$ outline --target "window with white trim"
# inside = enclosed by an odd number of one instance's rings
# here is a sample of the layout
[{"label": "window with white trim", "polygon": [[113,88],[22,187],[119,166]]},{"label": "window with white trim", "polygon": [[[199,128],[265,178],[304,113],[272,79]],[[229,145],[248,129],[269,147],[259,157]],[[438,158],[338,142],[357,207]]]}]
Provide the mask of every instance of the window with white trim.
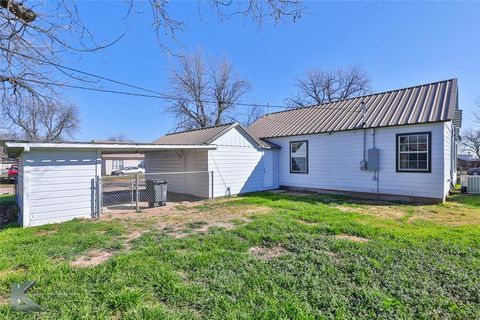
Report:
[{"label": "window with white trim", "polygon": [[308,141],[291,141],[290,144],[290,173],[308,173]]},{"label": "window with white trim", "polygon": [[423,132],[421,133],[397,134],[397,172],[431,172],[431,132]]},{"label": "window with white trim", "polygon": [[120,170],[124,168],[124,161],[122,160],[112,160],[112,169],[115,170]]}]

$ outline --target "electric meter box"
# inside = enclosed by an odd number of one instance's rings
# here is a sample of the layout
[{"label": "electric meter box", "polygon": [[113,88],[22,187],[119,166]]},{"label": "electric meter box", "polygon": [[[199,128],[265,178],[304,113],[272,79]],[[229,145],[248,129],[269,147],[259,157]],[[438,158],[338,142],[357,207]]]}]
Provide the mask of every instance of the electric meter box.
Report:
[{"label": "electric meter box", "polygon": [[379,149],[369,149],[368,152],[368,170],[371,171],[378,171],[379,169]]}]

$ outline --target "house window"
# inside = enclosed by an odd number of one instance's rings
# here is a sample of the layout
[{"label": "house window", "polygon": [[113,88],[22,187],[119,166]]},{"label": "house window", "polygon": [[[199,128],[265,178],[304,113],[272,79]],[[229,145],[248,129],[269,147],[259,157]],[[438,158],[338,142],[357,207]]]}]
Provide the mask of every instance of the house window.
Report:
[{"label": "house window", "polygon": [[397,162],[397,172],[431,172],[431,132],[423,132],[421,133],[401,134],[397,134],[397,154],[396,158]]},{"label": "house window", "polygon": [[112,169],[115,170],[119,170],[124,168],[124,161],[122,160],[112,160]]},{"label": "house window", "polygon": [[308,141],[291,141],[290,144],[290,173],[308,173]]}]

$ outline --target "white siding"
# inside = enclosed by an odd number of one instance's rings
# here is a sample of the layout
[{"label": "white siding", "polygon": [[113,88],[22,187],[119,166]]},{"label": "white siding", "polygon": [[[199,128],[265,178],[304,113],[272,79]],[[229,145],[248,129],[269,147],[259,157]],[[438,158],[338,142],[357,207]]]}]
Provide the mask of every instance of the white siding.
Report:
[{"label": "white siding", "polygon": [[[213,171],[214,180],[213,193],[214,197],[264,190],[263,185],[263,166],[262,159],[264,152],[274,152],[276,151],[258,149],[234,127],[211,144],[217,145],[217,150],[208,150],[208,165],[209,171]],[[278,180],[274,178],[274,188],[278,187]]]},{"label": "white siding", "polygon": [[[264,152],[276,152],[267,150],[258,149],[238,129],[234,128],[211,143],[217,146],[217,150],[186,150],[150,152],[145,154],[145,165],[146,173],[179,172],[204,171],[213,172],[213,197],[263,190],[263,166],[262,159]],[[170,177],[167,190],[184,193],[192,193],[203,197],[212,196],[212,177],[208,174],[180,175],[170,175]],[[278,178],[276,174],[278,160],[275,154],[274,163],[274,187],[278,187]],[[182,175],[185,179],[179,179]]]},{"label": "white siding", "polygon": [[[360,162],[363,158],[363,130],[356,130],[329,134],[319,134],[268,139],[281,147],[279,163],[279,184],[285,186],[359,192],[377,192],[377,182],[373,180],[373,172],[360,170]],[[444,195],[444,123],[380,128],[375,130],[375,147],[380,150],[379,193],[386,194],[424,197],[442,199]],[[416,173],[396,172],[396,134],[401,133],[421,132],[432,131],[432,141],[431,150],[432,154],[431,173]],[[309,144],[309,174],[291,174],[289,168],[289,141],[307,140]],[[373,140],[372,130],[368,129],[366,136],[366,149],[372,148]]]},{"label": "white siding", "polygon": [[184,167],[183,166],[183,151],[171,151],[167,151],[149,152],[145,153],[145,173],[171,172],[182,172]]},{"label": "white siding", "polygon": [[23,172],[23,226],[33,226],[70,220],[74,218],[89,218],[96,212],[96,178],[100,173],[101,160],[100,155],[96,150],[58,150],[34,150],[23,153],[21,165]]},{"label": "white siding", "polygon": [[452,185],[456,184],[457,178],[457,171],[456,164],[457,154],[457,145],[455,140],[455,136],[454,127],[451,122],[445,122],[444,127],[444,156],[445,160],[444,177],[444,185],[445,187],[444,192],[445,196],[448,196],[450,189]]},{"label": "white siding", "polygon": [[[201,197],[209,197],[210,184],[210,176],[208,172],[207,155],[207,150],[180,150],[176,151],[166,151],[150,152],[145,154],[145,170],[146,174],[165,173],[172,173],[179,172],[176,174],[159,174],[158,176],[168,180],[168,185],[167,190],[172,192],[185,193]],[[184,173],[186,172],[196,172],[194,173]]]},{"label": "white siding", "polygon": [[25,212],[24,203],[24,192],[23,188],[24,180],[24,159],[23,154],[21,154],[18,159],[18,173],[16,183],[16,196],[17,202],[20,212],[18,219],[18,223],[23,226],[23,218],[22,213]]}]

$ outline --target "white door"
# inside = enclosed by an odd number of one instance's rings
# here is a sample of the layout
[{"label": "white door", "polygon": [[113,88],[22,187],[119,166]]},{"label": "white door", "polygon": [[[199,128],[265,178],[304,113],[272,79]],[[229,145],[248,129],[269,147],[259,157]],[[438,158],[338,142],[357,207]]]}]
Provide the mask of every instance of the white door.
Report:
[{"label": "white door", "polygon": [[267,151],[265,151],[263,157],[263,188],[266,189],[273,188],[274,184],[274,156],[273,152]]}]

